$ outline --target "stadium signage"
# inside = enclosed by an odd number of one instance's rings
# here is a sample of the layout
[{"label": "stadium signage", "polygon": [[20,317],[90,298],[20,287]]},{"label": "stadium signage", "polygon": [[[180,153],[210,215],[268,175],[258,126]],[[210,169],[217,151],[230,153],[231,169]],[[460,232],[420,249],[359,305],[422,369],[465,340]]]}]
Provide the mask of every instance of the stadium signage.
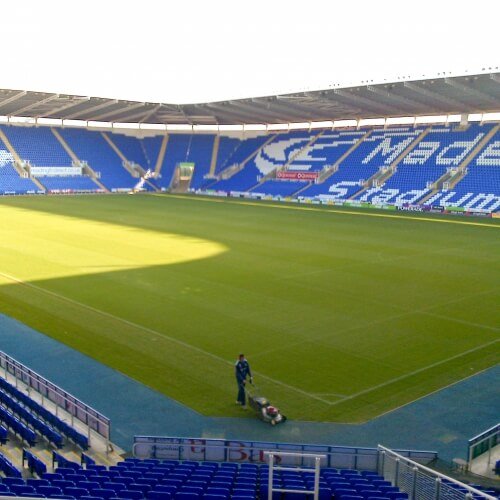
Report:
[{"label": "stadium signage", "polygon": [[82,176],[82,167],[38,167],[32,166],[30,169],[31,174],[34,176]]},{"label": "stadium signage", "polygon": [[405,211],[420,212],[424,211],[424,207],[420,205],[405,204],[401,206],[397,206],[397,209],[400,210]]},{"label": "stadium signage", "polygon": [[[304,466],[311,464],[306,457],[279,456],[279,452],[316,453],[327,456],[321,460],[323,466],[343,468],[360,467],[366,470],[376,471],[378,462],[377,449],[371,448],[306,444],[300,444],[254,441],[195,438],[169,437],[135,436],[133,448],[134,457],[143,459],[148,458],[163,459],[230,462],[235,463],[266,463],[266,457],[265,452],[272,451],[276,454],[275,458],[277,463],[284,465]],[[432,451],[400,450],[404,455],[416,460],[429,461],[437,458],[437,453]]]},{"label": "stadium signage", "polygon": [[278,179],[294,180],[306,180],[313,181],[318,178],[319,172],[310,172],[288,171],[280,171],[276,173]]}]

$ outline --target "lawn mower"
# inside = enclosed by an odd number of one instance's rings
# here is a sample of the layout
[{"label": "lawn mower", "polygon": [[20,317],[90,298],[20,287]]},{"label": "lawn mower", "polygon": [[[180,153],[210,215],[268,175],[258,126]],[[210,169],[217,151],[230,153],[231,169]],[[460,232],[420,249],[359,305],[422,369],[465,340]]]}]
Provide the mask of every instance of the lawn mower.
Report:
[{"label": "lawn mower", "polygon": [[271,405],[268,399],[259,395],[259,391],[257,387],[252,384],[252,388],[250,388],[248,384],[245,387],[248,399],[248,404],[256,413],[261,420],[274,426],[280,423],[284,423],[287,419],[280,411],[279,409]]}]

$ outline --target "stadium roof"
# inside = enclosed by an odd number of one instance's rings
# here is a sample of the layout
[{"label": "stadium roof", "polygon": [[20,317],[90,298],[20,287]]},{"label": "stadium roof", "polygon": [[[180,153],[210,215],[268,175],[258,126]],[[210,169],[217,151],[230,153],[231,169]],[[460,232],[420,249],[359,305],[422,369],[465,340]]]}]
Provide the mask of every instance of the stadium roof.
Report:
[{"label": "stadium roof", "polygon": [[184,105],[130,101],[105,98],[16,90],[0,90],[0,116],[9,116],[121,123],[209,125],[265,124],[409,116],[461,114],[466,113],[484,113],[500,111],[500,73],[491,73],[363,85],[351,87],[336,87],[323,90],[302,92],[273,96]]}]

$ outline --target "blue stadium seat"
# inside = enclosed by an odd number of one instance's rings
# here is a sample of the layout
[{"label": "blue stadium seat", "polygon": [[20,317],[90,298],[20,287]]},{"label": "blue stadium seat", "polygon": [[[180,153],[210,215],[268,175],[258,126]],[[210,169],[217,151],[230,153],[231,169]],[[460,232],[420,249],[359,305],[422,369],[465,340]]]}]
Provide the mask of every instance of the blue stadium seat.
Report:
[{"label": "blue stadium seat", "polygon": [[152,500],[171,500],[173,497],[173,493],[161,491],[154,490],[150,491],[149,491],[146,497],[147,499]]},{"label": "blue stadium seat", "polygon": [[47,497],[51,497],[54,495],[62,495],[63,493],[62,489],[58,487],[52,486],[39,486],[35,488],[37,492],[46,496]]},{"label": "blue stadium seat", "polygon": [[64,488],[64,493],[68,495],[70,495],[76,498],[80,498],[83,496],[88,496],[89,493],[87,489],[71,486],[69,487]]},{"label": "blue stadium seat", "polygon": [[75,487],[75,483],[71,481],[65,480],[53,479],[51,482],[52,485],[55,486],[59,487],[64,490],[68,487]]},{"label": "blue stadium seat", "polygon": [[127,490],[132,491],[139,491],[144,496],[146,496],[147,492],[151,490],[152,488],[151,486],[146,484],[141,484],[133,483],[127,486]]},{"label": "blue stadium seat", "polygon": [[140,500],[143,498],[143,494],[139,491],[131,490],[122,490],[117,493],[117,498],[127,499],[134,500]]},{"label": "blue stadium seat", "polygon": [[9,485],[9,490],[17,495],[27,494],[25,493],[31,494],[31,496],[36,496],[36,491],[34,487],[32,486],[27,485],[23,483],[24,484],[13,484]]}]

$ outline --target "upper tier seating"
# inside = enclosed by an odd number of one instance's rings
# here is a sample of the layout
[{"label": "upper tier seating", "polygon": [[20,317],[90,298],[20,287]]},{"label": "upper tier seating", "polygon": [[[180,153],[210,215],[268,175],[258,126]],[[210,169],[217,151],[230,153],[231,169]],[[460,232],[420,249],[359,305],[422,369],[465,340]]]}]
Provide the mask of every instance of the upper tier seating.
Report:
[{"label": "upper tier seating", "polygon": [[497,132],[467,167],[467,174],[449,191],[443,190],[428,200],[428,204],[447,206],[455,206],[462,207],[466,209],[480,209],[497,210],[500,206],[500,132]]},{"label": "upper tier seating", "polygon": [[139,180],[133,177],[122,165],[121,159],[102,136],[100,132],[81,129],[58,129],[61,135],[80,160],[87,161],[90,167],[95,171],[101,173],[100,182],[112,191],[122,189],[131,189]]},{"label": "upper tier seating", "polygon": [[154,136],[152,137],[147,137],[140,140],[140,143],[144,153],[144,157],[146,158],[148,168],[154,171],[156,167],[156,163],[158,159],[160,153],[163,137],[161,136]]},{"label": "upper tier seating", "polygon": [[269,141],[269,136],[261,138],[259,142],[254,139],[250,139],[243,141],[235,153],[227,162],[232,165],[237,154],[242,156],[243,149],[247,152],[246,159],[251,153],[250,146],[257,147],[257,154],[247,162],[242,170],[228,179],[219,181],[210,187],[211,189],[225,191],[247,191],[253,188],[259,181],[264,176],[277,169],[287,164],[311,139],[317,132],[312,133],[306,132],[299,131],[283,134],[278,134],[267,144],[263,146],[264,142]]},{"label": "upper tier seating", "polygon": [[162,188],[170,188],[175,170],[179,163],[195,163],[193,175],[191,182],[191,188],[196,189],[200,188],[205,182],[204,176],[209,173],[215,135],[176,134],[170,134],[166,153],[161,170],[161,178],[155,182]]},{"label": "upper tier seating", "polygon": [[[244,191],[256,185],[262,173],[254,166],[253,159],[247,163],[243,169],[227,179],[221,180],[210,186],[210,189],[224,191]],[[245,161],[253,154],[260,149],[265,142],[269,140],[269,136],[261,136],[243,140],[226,162],[226,168],[234,165],[238,165]]]},{"label": "upper tier seating", "polygon": [[[150,191],[159,188],[169,188],[177,165],[182,162],[194,163],[195,167],[190,187],[194,191],[208,189],[230,192],[251,192],[269,195],[338,200],[355,199],[362,202],[383,203],[420,203],[462,207],[466,209],[498,210],[500,206],[498,172],[500,153],[500,134],[496,134],[467,167],[466,175],[450,190],[446,190],[447,170],[459,167],[495,125],[470,124],[465,130],[441,125],[432,127],[419,143],[419,137],[425,129],[406,127],[323,132],[297,131],[273,135],[262,135],[246,139],[220,136],[215,170],[218,174],[227,171],[228,178],[219,180],[204,178],[210,171],[215,136],[207,134],[169,134],[166,153],[161,166],[161,178],[149,180],[144,187]],[[79,159],[87,162],[100,176],[101,182],[111,191],[131,189],[140,181],[122,165],[122,159],[98,131],[64,128],[58,131]],[[21,177],[14,166],[14,158],[0,140],[0,194],[29,194],[49,192],[100,192],[99,186],[87,176],[44,176],[39,179],[44,188],[40,188],[31,179]],[[71,158],[49,128],[0,125],[21,158],[36,166],[48,167],[71,166]],[[141,138],[106,132],[126,158],[146,169],[155,170],[164,136]],[[338,169],[321,183],[312,183],[304,189],[284,179],[271,179],[261,184],[262,178],[284,168],[291,172],[319,172],[326,169],[322,176],[334,171],[327,168],[338,164]],[[390,166],[410,145],[414,148],[398,162],[393,175],[381,174],[384,184],[377,186],[379,170]],[[445,188],[430,198],[431,190],[438,180]],[[374,187],[364,188],[372,177]],[[349,155],[345,155],[354,145],[354,149]]]},{"label": "upper tier seating", "polygon": [[164,158],[161,170],[161,178],[157,180],[158,185],[163,188],[168,188],[170,187],[177,164],[181,162],[186,162],[192,135],[188,134],[171,134],[168,141],[167,152]]},{"label": "upper tier seating", "polygon": [[32,165],[44,167],[71,166],[73,161],[52,132],[50,128],[46,127],[30,127],[10,126],[0,125],[1,128],[18,154],[21,160],[28,160]]},{"label": "upper tier seating", "polygon": [[261,148],[255,158],[250,161],[246,168],[250,167],[254,165],[262,175],[266,175],[277,168],[283,167],[294,159],[297,154],[310,142],[313,137],[320,132],[316,131],[314,133],[304,132],[292,132],[278,135],[268,144]]},{"label": "upper tier seating", "polygon": [[[389,166],[415,139],[421,133],[422,129],[400,128],[375,130],[359,144],[357,148],[340,163],[337,171],[324,182],[312,186],[300,194],[301,197],[318,197],[328,199],[347,199],[362,189],[363,183],[384,167]],[[358,136],[354,136],[350,139],[355,143]],[[341,157],[343,153],[339,153],[337,159]]]},{"label": "upper tier seating", "polygon": [[240,139],[236,138],[221,136],[219,142],[219,146],[216,164],[215,170],[215,174],[217,174],[225,168],[229,166],[228,161],[235,151],[238,148],[242,141]]},{"label": "upper tier seating", "polygon": [[303,149],[299,154],[291,163],[287,169],[297,171],[319,171],[326,167],[333,165],[344,154],[366,133],[361,131],[351,132],[338,132],[328,131],[323,134],[312,144]]},{"label": "upper tier seating", "polygon": [[397,171],[380,187],[368,190],[359,197],[360,201],[381,201],[385,202],[397,200],[414,203],[430,192],[427,186],[442,177],[449,168],[458,167],[467,156],[477,145],[491,129],[492,125],[471,125],[466,131],[445,127],[433,127],[421,142],[410,152],[404,158],[397,167]]},{"label": "upper tier seating", "polygon": [[214,135],[194,135],[192,138],[188,153],[185,161],[191,163],[195,164],[193,175],[190,186],[193,189],[200,189],[205,182],[204,176],[208,174],[210,169],[215,137]]},{"label": "upper tier seating", "polygon": [[137,164],[145,170],[151,167],[150,166],[146,157],[140,140],[134,137],[128,136],[121,134],[107,134],[107,135],[125,157],[129,161]]}]

